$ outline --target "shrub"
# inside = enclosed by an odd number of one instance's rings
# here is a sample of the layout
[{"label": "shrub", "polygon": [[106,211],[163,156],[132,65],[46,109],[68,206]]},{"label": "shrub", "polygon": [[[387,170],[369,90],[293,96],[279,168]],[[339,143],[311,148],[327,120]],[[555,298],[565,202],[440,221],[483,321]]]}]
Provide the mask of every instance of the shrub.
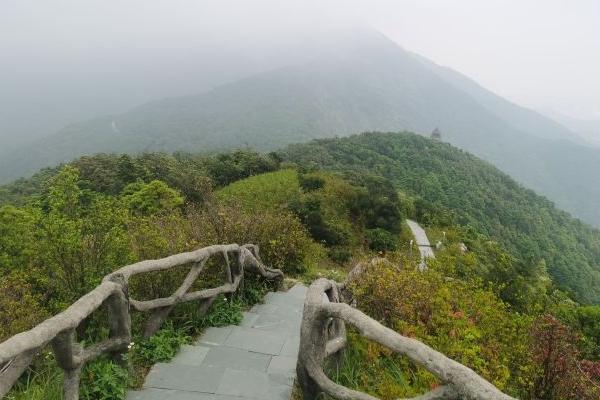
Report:
[{"label": "shrub", "polygon": [[243,150],[239,150],[233,152],[220,154],[215,157],[209,158],[206,161],[209,173],[214,182],[219,186],[224,186],[238,180],[251,176],[275,170],[279,167],[279,159],[269,155],[265,156],[255,152]]},{"label": "shrub", "polygon": [[600,363],[579,360],[580,355],[577,346],[580,339],[570,328],[551,315],[546,314],[536,319],[531,332],[532,336],[534,355],[537,368],[534,375],[533,386],[534,398],[539,399],[591,400],[600,398]]},{"label": "shrub", "polygon": [[306,192],[309,192],[323,188],[325,185],[325,181],[322,177],[315,175],[304,174],[300,174],[298,178],[299,178],[299,184],[302,190]]},{"label": "shrub", "polygon": [[332,247],[328,249],[328,255],[331,260],[338,264],[342,265],[346,263],[351,259],[352,255],[351,251],[345,247],[339,247],[335,246],[337,247]]},{"label": "shrub", "polygon": [[295,216],[289,212],[283,211],[276,212],[260,210],[249,212],[232,204],[226,206],[214,204],[200,209],[189,209],[188,214],[191,225],[193,239],[202,246],[217,243],[253,243],[259,245],[261,257],[267,266],[281,269],[287,273],[300,273],[323,257],[324,253],[322,247],[312,241],[306,230]]},{"label": "shrub", "polygon": [[13,335],[30,329],[48,316],[42,305],[42,300],[41,296],[35,294],[30,284],[22,277],[14,273],[3,277],[0,281],[0,343]]},{"label": "shrub", "polygon": [[349,207],[355,217],[360,219],[366,228],[371,229],[381,228],[394,233],[399,233],[401,229],[401,224],[404,218],[402,211],[403,206],[396,190],[391,182],[384,178],[370,175],[359,175],[354,178],[353,182],[361,186],[353,195],[349,200]]},{"label": "shrub", "polygon": [[397,241],[394,235],[386,230],[379,228],[373,229],[367,231],[366,235],[369,247],[371,250],[384,252],[387,251],[394,251],[397,246]]},{"label": "shrub", "polygon": [[224,296],[219,296],[214,302],[209,310],[203,319],[203,327],[218,327],[230,325],[236,325],[241,322],[243,317],[244,305],[237,297],[233,297],[233,299],[229,299]]},{"label": "shrub", "polygon": [[501,389],[520,390],[532,365],[528,336],[531,321],[528,317],[510,313],[506,305],[490,291],[458,280],[446,280],[443,275],[431,270],[419,272],[412,269],[398,269],[394,264],[380,263],[369,267],[352,286],[359,307],[362,311],[393,329],[406,336],[418,338],[447,356],[471,368]]},{"label": "shrub", "polygon": [[321,205],[321,199],[317,197],[309,197],[304,200],[297,200],[290,203],[290,208],[300,219],[307,228],[311,235],[316,241],[321,242],[328,246],[347,244],[349,234],[344,230],[326,222]]},{"label": "shrub", "polygon": [[170,211],[183,204],[184,199],[177,190],[171,188],[163,182],[158,180],[154,180],[146,184],[140,181],[127,185],[123,191],[123,199],[128,206],[131,212],[137,215],[148,215],[155,214],[162,211]]},{"label": "shrub", "polygon": [[82,373],[81,388],[80,398],[83,400],[121,400],[125,399],[126,392],[130,379],[127,369],[120,366],[113,362],[100,359],[89,363],[85,367]]},{"label": "shrub", "polygon": [[149,338],[141,341],[137,344],[133,346],[135,356],[141,359],[145,365],[151,365],[157,362],[167,362],[175,356],[182,345],[189,343],[190,337],[184,331],[175,329],[172,322],[167,321],[159,331]]}]

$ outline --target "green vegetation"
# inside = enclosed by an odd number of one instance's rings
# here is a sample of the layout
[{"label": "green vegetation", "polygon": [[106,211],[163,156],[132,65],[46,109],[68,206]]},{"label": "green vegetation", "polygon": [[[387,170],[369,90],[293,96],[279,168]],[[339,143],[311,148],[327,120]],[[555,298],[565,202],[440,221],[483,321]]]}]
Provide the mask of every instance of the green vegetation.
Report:
[{"label": "green vegetation", "polygon": [[[271,265],[283,268],[289,274],[309,263],[319,245],[313,242],[299,221],[290,213],[284,216],[273,213],[244,211],[216,200],[211,190],[213,181],[227,182],[234,177],[243,177],[275,168],[276,164],[271,158],[248,152],[236,152],[223,157],[170,156],[148,154],[135,158],[102,155],[84,158],[47,174],[45,181],[36,182],[37,191],[13,198],[15,205],[0,206],[0,294],[0,340],[30,328],[48,316],[60,311],[98,284],[103,276],[121,266],[141,259],[155,258],[220,242],[252,242],[261,245],[263,259]],[[154,362],[167,360],[175,354],[180,346],[207,327],[240,322],[243,309],[259,301],[271,285],[248,276],[243,292],[227,300],[219,298],[205,316],[198,315],[198,308],[188,304],[177,306],[167,324],[153,337],[142,341],[140,330],[145,315],[134,315],[134,344],[129,354],[134,373],[130,376],[128,370],[104,358],[88,364],[82,374],[82,398],[98,400],[123,398],[127,386],[141,384],[145,372]],[[60,373],[50,355],[37,360],[9,394],[9,399],[60,399]],[[130,291],[136,298],[150,298],[172,294],[187,272],[183,268],[170,275],[160,273],[137,277],[131,281]],[[104,310],[98,310],[77,329],[79,340],[91,344],[107,336]],[[216,263],[208,266],[198,285],[212,286],[223,279]],[[23,182],[16,182],[8,192],[19,193]],[[234,174],[229,161],[237,157]],[[199,182],[198,186],[188,187],[187,182]],[[186,169],[191,162],[196,169]],[[168,186],[170,180],[176,187]]]},{"label": "green vegetation", "polygon": [[[507,393],[521,399],[597,399],[599,394],[600,364],[597,357],[583,354],[589,339],[574,326],[569,326],[549,313],[569,310],[569,315],[576,315],[579,309],[571,302],[553,303],[541,313],[519,313],[511,311],[511,307],[500,299],[494,289],[484,284],[476,276],[466,279],[452,279],[434,263],[427,271],[417,272],[413,263],[398,253],[390,263],[376,263],[365,269],[361,277],[352,283],[351,288],[360,309],[382,323],[406,336],[419,339],[449,357],[466,365]],[[384,399],[413,397],[441,384],[430,373],[401,356],[350,331],[349,345],[340,362],[332,362],[327,373],[339,383]]]},{"label": "green vegetation", "polygon": [[299,172],[290,168],[279,171],[256,176],[236,182],[218,191],[216,196],[223,201],[238,204],[247,209],[254,210],[262,209],[275,211],[292,212],[304,225],[314,240],[324,245],[331,259],[342,265],[351,258],[352,253],[360,253],[367,248],[378,251],[395,250],[406,204],[401,201],[397,193],[386,180],[368,175],[357,175],[347,180],[335,175],[319,172]]},{"label": "green vegetation", "polygon": [[[131,262],[159,257],[216,243],[258,243],[265,263],[306,282],[322,275],[340,281],[352,266],[377,256],[390,261],[372,264],[350,287],[361,310],[396,331],[422,341],[470,367],[503,390],[525,400],[598,399],[595,384],[600,382],[600,306],[576,302],[598,303],[599,289],[594,286],[599,273],[600,233],[556,210],[550,202],[523,188],[487,164],[450,146],[408,134],[366,134],[345,139],[333,139],[292,146],[276,156],[243,151],[211,156],[146,154],[136,157],[109,155],[88,156],[28,181],[19,181],[5,187],[0,218],[0,341],[60,311],[95,286],[106,273]],[[138,387],[153,363],[167,360],[207,327],[239,323],[243,310],[259,301],[272,285],[255,277],[246,277],[242,293],[217,299],[206,315],[199,315],[195,304],[178,304],[161,330],[150,339],[142,339],[143,314],[133,314],[134,340],[127,358],[134,372],[102,357],[83,370],[84,399],[121,399],[127,387]],[[386,399],[415,396],[439,384],[429,372],[350,331],[349,346],[340,363],[331,365],[327,373],[338,382]],[[11,391],[8,399],[60,399],[60,374],[47,348]],[[129,290],[135,298],[146,299],[170,295],[185,277],[186,267],[165,273],[159,272],[133,277]],[[420,258],[403,221],[408,216],[425,225],[432,242],[440,244],[426,272],[415,271]],[[107,336],[104,314],[96,312],[78,328],[78,339],[88,344]],[[210,262],[193,288],[213,287],[224,278],[217,262]]]},{"label": "green vegetation", "polygon": [[284,158],[304,167],[322,168],[348,175],[359,173],[377,173],[388,179],[399,190],[414,198],[415,217],[427,224],[450,225],[456,224],[484,239],[498,242],[515,260],[523,271],[535,268],[544,263],[555,283],[584,303],[600,303],[600,232],[572,218],[566,213],[555,208],[551,202],[522,187],[490,165],[464,152],[445,144],[426,139],[413,134],[383,134],[370,133],[339,139],[327,139],[291,146],[281,153]]}]

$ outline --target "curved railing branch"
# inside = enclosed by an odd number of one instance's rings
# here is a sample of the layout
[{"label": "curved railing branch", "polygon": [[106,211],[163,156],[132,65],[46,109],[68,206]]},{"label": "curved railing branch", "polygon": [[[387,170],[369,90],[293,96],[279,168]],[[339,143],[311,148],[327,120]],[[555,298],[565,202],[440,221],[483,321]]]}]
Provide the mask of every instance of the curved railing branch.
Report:
[{"label": "curved railing branch", "polygon": [[[266,267],[260,258],[258,246],[251,244],[242,245],[228,244],[210,246],[193,251],[174,255],[159,260],[147,260],[123,267],[105,277],[100,285],[79,299],[64,311],[46,320],[30,330],[16,335],[0,344],[0,398],[4,396],[23,372],[29,366],[40,349],[50,343],[58,364],[64,371],[64,400],[77,400],[79,396],[79,382],[82,369],[85,364],[103,354],[108,354],[119,361],[131,342],[131,322],[130,307],[137,312],[152,312],[144,329],[144,336],[150,336],[156,332],[177,304],[192,301],[201,301],[200,312],[206,312],[218,295],[235,293],[240,286],[246,270],[268,279],[283,279],[283,271]],[[159,271],[165,271],[178,266],[192,264],[186,277],[176,291],[169,297],[143,301],[136,300],[129,297],[128,288],[129,279],[135,275]],[[79,325],[103,304],[107,305],[109,320],[109,337],[105,341],[84,347],[76,340],[76,330]],[[189,292],[210,258],[216,255],[223,256],[226,281],[219,287]]]},{"label": "curved railing branch", "polygon": [[342,349],[345,342],[344,323],[349,323],[362,335],[388,348],[397,353],[402,354],[431,372],[443,382],[443,386],[416,398],[421,400],[442,399],[487,400],[515,400],[503,393],[469,368],[449,358],[417,340],[403,336],[372,319],[360,311],[336,299],[336,295],[339,291],[337,283],[324,279],[319,279],[310,286],[305,303],[301,331],[300,349],[297,368],[299,382],[306,400],[313,399],[322,391],[337,399],[346,400],[376,400],[373,396],[347,388],[330,380],[322,370],[326,357]]},{"label": "curved railing branch", "polygon": [[94,311],[100,307],[109,296],[116,292],[121,291],[121,286],[115,282],[105,281],[93,290],[82,297],[61,313],[44,321],[32,329],[28,331],[20,333],[12,337],[0,344],[0,364],[7,362],[16,356],[30,350],[39,348],[47,344],[61,332],[74,329]]}]

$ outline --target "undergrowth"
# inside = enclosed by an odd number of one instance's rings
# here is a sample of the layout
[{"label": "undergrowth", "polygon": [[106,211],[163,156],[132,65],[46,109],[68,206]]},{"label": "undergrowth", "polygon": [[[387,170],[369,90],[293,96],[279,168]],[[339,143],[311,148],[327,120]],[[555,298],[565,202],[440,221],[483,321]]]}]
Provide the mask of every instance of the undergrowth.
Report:
[{"label": "undergrowth", "polygon": [[338,357],[333,357],[326,367],[326,373],[334,382],[352,389],[368,393],[382,399],[392,399],[416,396],[430,390],[437,385],[436,379],[429,372],[412,364],[406,357],[395,354],[378,344],[369,341],[355,332],[348,331],[348,344]]}]

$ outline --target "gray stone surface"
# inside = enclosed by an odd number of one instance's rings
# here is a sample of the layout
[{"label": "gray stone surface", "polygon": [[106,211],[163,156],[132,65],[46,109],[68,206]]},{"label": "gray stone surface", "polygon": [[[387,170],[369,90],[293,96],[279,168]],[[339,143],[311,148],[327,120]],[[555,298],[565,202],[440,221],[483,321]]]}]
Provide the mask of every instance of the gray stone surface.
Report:
[{"label": "gray stone surface", "polygon": [[421,261],[418,267],[420,271],[427,269],[427,258],[435,258],[435,254],[424,229],[420,225],[414,221],[406,219],[406,221],[414,237],[420,253],[421,257]]},{"label": "gray stone surface", "polygon": [[262,372],[266,371],[271,361],[271,355],[258,353],[232,347],[221,346],[211,348],[204,360],[204,365],[227,368],[225,367],[235,366],[236,369],[243,370],[253,370]]},{"label": "gray stone surface", "polygon": [[217,394],[230,395],[230,396],[245,397],[261,399],[267,398],[270,386],[268,376],[265,372],[251,371],[243,371],[227,368],[224,373],[223,378],[217,390]]},{"label": "gray stone surface", "polygon": [[252,327],[252,326],[258,318],[261,315],[256,313],[250,312],[244,312],[243,314],[244,316],[242,321],[239,326],[246,327]]},{"label": "gray stone surface", "polygon": [[224,344],[227,346],[239,348],[253,352],[257,352],[265,354],[275,355],[280,354],[285,341],[286,337],[281,334],[277,334],[252,328],[246,328],[235,326]]},{"label": "gray stone surface", "polygon": [[212,327],[207,329],[200,339],[198,343],[208,345],[219,345],[223,344],[230,334],[232,330],[232,325],[227,327]]},{"label": "gray stone surface", "polygon": [[178,390],[194,392],[215,393],[225,368],[219,367],[214,367],[202,365],[197,367],[175,364],[157,363],[151,370],[146,378],[144,387],[149,388],[157,388]]},{"label": "gray stone surface", "polygon": [[200,366],[210,349],[210,347],[202,346],[197,346],[185,345],[181,347],[180,351],[177,355],[170,363],[192,366]]},{"label": "gray stone surface", "polygon": [[241,325],[207,329],[203,335],[193,346],[183,346],[179,354],[169,363],[159,363],[152,368],[141,391],[132,391],[128,393],[127,400],[228,400],[265,399],[288,400],[291,396],[299,345],[299,338],[303,304],[307,289],[304,285],[296,285],[287,292],[268,293],[265,299],[266,303],[254,306],[250,312],[245,312]]},{"label": "gray stone surface", "polygon": [[195,392],[189,392],[177,390],[148,388],[140,391],[132,391],[128,393],[127,400],[203,400],[215,400],[215,395],[207,393]]},{"label": "gray stone surface", "polygon": [[291,336],[289,337],[288,337],[281,352],[281,355],[286,356],[290,356],[295,357],[297,358],[299,350],[300,339],[299,336]]}]

